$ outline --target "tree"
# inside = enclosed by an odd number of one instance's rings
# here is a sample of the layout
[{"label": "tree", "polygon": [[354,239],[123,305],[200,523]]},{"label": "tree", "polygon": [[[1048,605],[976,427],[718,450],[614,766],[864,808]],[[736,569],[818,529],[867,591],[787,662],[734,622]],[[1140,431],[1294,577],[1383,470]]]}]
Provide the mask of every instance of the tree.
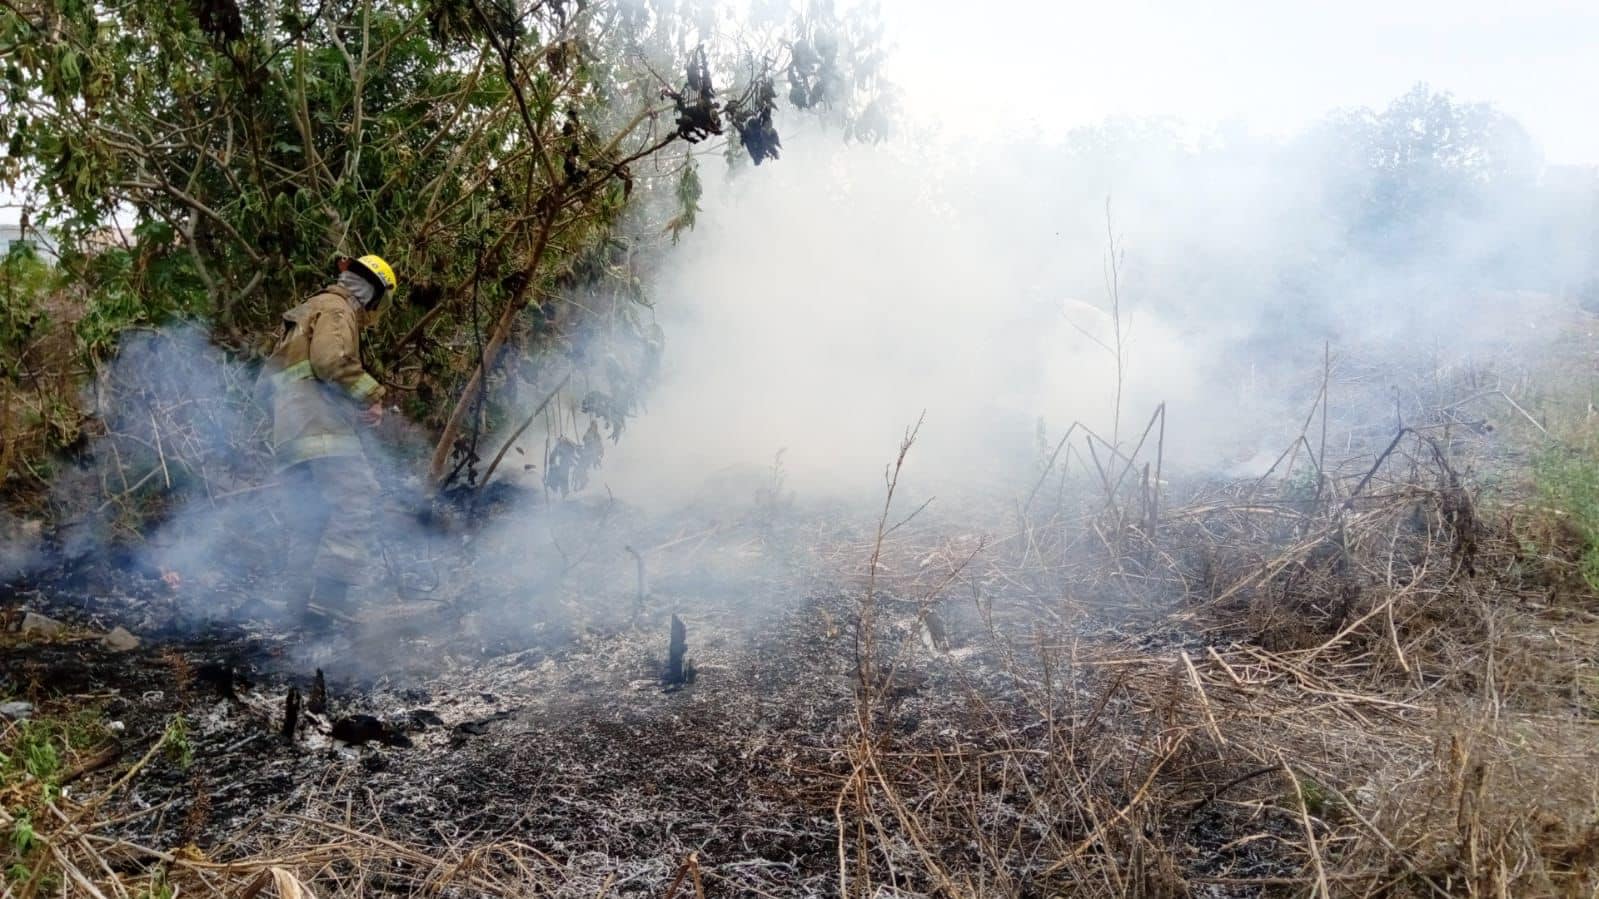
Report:
[{"label": "tree", "polygon": [[[0,128],[11,142],[0,185],[32,195],[42,219],[62,235],[64,266],[89,286],[94,353],[109,348],[120,325],[182,315],[210,320],[220,343],[257,353],[269,342],[278,314],[323,280],[332,256],[382,251],[407,277],[410,302],[395,309],[377,338],[378,358],[396,359],[383,376],[413,391],[413,413],[440,430],[429,468],[436,483],[476,474],[477,438],[495,409],[485,389],[504,378],[508,350],[559,349],[603,383],[582,405],[613,426],[627,415],[660,347],[638,279],[646,256],[693,224],[697,150],[726,140],[759,164],[780,152],[772,116],[780,98],[841,123],[847,135],[875,137],[881,129],[874,98],[881,32],[869,12],[838,13],[825,1],[787,17],[767,12],[730,39],[719,30],[730,10],[711,2],[636,0],[293,0],[241,5],[232,0],[132,1],[113,7],[84,0],[41,0],[0,10],[0,48],[8,62]],[[89,236],[119,215],[133,224],[118,247],[85,253]],[[623,353],[585,351],[597,334],[631,348]]]},{"label": "tree", "polygon": [[1403,259],[1438,250],[1460,222],[1503,215],[1503,203],[1532,195],[1542,161],[1534,142],[1518,122],[1488,104],[1458,102],[1453,96],[1420,83],[1380,111],[1368,109],[1344,111],[1331,116],[1309,139],[1328,149],[1343,174],[1336,185],[1346,199],[1343,210],[1352,240],[1366,251],[1387,259]]}]

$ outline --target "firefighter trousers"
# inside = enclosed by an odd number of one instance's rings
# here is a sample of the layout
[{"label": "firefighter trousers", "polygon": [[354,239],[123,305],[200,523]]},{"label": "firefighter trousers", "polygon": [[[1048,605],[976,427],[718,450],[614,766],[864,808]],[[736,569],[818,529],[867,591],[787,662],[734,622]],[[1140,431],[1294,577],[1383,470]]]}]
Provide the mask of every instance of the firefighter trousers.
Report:
[{"label": "firefighter trousers", "polygon": [[308,593],[314,581],[326,580],[351,585],[366,584],[376,552],[378,529],[377,513],[381,490],[367,460],[361,456],[335,456],[305,460],[284,470],[284,515],[289,534],[287,577],[297,582],[294,593]]}]

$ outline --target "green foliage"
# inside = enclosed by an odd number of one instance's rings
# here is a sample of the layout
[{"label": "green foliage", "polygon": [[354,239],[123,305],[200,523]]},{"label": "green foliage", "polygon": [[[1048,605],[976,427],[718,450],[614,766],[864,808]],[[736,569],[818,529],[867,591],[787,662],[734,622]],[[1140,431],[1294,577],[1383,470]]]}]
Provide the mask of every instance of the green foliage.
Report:
[{"label": "green foliage", "polygon": [[176,899],[176,889],[167,880],[164,872],[159,872],[153,876],[149,885],[139,893],[139,899]]},{"label": "green foliage", "polygon": [[60,736],[60,727],[53,722],[40,720],[29,720],[17,723],[14,741],[0,756],[0,773],[4,773],[6,782],[19,775],[25,775],[44,784],[52,783],[61,770],[62,747],[57,746]]},{"label": "green foliage", "polygon": [[50,782],[60,770],[60,753],[41,728],[29,728],[30,732],[40,732],[40,738],[35,740],[24,740],[22,756],[24,769],[33,777],[42,782]]},{"label": "green foliage", "polygon": [[[377,251],[394,264],[405,286],[367,349],[380,377],[385,359],[402,360],[415,399],[406,405],[428,425],[457,424],[483,341],[527,354],[560,352],[582,368],[609,356],[644,358],[642,351],[586,352],[594,340],[640,347],[651,343],[650,325],[625,311],[644,299],[637,287],[646,252],[694,225],[699,176],[682,164],[687,141],[724,133],[715,117],[735,106],[753,110],[796,45],[811,53],[790,75],[811,113],[849,124],[872,106],[881,56],[881,27],[865,12],[836,13],[825,3],[796,17],[760,16],[743,32],[706,47],[735,12],[724,3],[605,0],[583,4],[460,0],[279,0],[188,4],[135,0],[111,7],[76,1],[0,9],[0,46],[9,50],[0,97],[0,129],[11,149],[0,165],[0,188],[22,193],[62,244],[62,268],[85,298],[75,337],[91,360],[105,357],[127,329],[182,318],[211,322],[221,344],[255,354],[271,344],[281,313],[327,281],[334,257]],[[713,119],[692,135],[671,129],[662,92],[684,96],[690,71]],[[613,397],[636,394],[649,372],[599,367],[593,371]],[[114,210],[132,228],[107,230]],[[484,428],[498,424],[491,402]]]},{"label": "green foliage", "polygon": [[1532,139],[1516,121],[1487,104],[1463,102],[1420,83],[1381,110],[1360,109],[1333,115],[1323,126],[1322,135],[1332,131],[1336,138],[1327,145],[1341,149],[1345,169],[1359,176],[1351,179],[1346,216],[1352,237],[1381,257],[1402,259],[1433,250],[1446,227],[1464,219],[1505,214],[1504,203],[1514,194],[1525,194],[1533,188],[1542,161]]},{"label": "green foliage", "polygon": [[1599,591],[1599,454],[1589,449],[1574,449],[1552,444],[1535,456],[1533,470],[1535,486],[1542,501],[1561,517],[1584,545],[1579,560],[1579,573],[1590,588]]},{"label": "green foliage", "polygon": [[63,734],[65,745],[73,751],[85,751],[101,746],[112,736],[106,725],[103,709],[96,705],[87,705],[76,709],[63,722]]},{"label": "green foliage", "polygon": [[1310,776],[1295,772],[1300,794],[1307,812],[1315,818],[1331,821],[1337,821],[1347,816],[1347,807],[1340,797]]},{"label": "green foliage", "polygon": [[10,836],[10,840],[12,851],[19,855],[25,855],[32,851],[36,844],[35,834],[32,825],[31,816],[24,810],[16,815]]},{"label": "green foliage", "polygon": [[[20,721],[0,732],[0,793],[8,804],[10,823],[0,834],[0,867],[6,884],[21,887],[18,895],[57,895],[64,878],[37,826],[53,821],[59,810],[49,808],[61,799],[61,780],[78,760],[74,753],[101,745],[108,735],[100,706],[92,705],[80,706],[62,715],[42,716]],[[9,895],[0,883],[0,895]]]},{"label": "green foliage", "polygon": [[101,708],[92,705],[78,708],[64,718],[35,718],[18,722],[12,731],[10,743],[0,748],[0,783],[8,783],[12,778],[24,775],[46,785],[52,785],[65,768],[64,759],[71,753],[87,750],[102,745],[109,736]]},{"label": "green foliage", "polygon": [[1283,493],[1285,498],[1294,502],[1308,502],[1315,499],[1318,492],[1320,473],[1312,464],[1300,464],[1283,481]]},{"label": "green foliage", "polygon": [[33,814],[29,809],[14,810],[12,826],[0,862],[5,864],[4,873],[5,882],[16,885],[33,884],[40,893],[49,894],[56,890],[60,883],[60,873],[49,870],[41,870],[35,865],[29,863],[45,860],[45,845],[38,837],[33,824]]},{"label": "green foliage", "polygon": [[29,881],[32,876],[31,868],[21,863],[13,863],[6,868],[6,879],[12,883],[23,883]]},{"label": "green foliage", "polygon": [[55,271],[38,254],[31,244],[19,241],[13,244],[0,262],[0,374],[15,378],[25,348],[34,340],[47,324],[43,301],[56,286]]},{"label": "green foliage", "polygon": [[189,736],[188,725],[182,713],[173,715],[161,739],[161,746],[164,756],[186,770],[193,762],[193,746]]},{"label": "green foliage", "polygon": [[[1219,308],[1258,311],[1262,320],[1254,339],[1273,356],[1285,357],[1282,339],[1339,329],[1356,304],[1385,302],[1398,283],[1440,302],[1492,288],[1520,290],[1572,280],[1570,250],[1563,267],[1555,251],[1563,245],[1581,245],[1583,266],[1592,250],[1592,197],[1541,175],[1538,149],[1517,121],[1486,104],[1468,102],[1420,84],[1384,106],[1336,111],[1291,139],[1264,138],[1225,128],[1198,139],[1174,119],[1119,119],[1068,132],[1062,161],[1057,151],[1041,150],[1020,168],[1065,164],[1060,200],[1045,208],[1094,208],[1112,189],[1118,208],[1162,209],[1162,219],[1178,229],[1162,240],[1210,248],[1140,273],[1140,297],[1165,313],[1203,322]],[[1062,231],[1062,243],[1092,247],[1104,245],[1104,218],[1083,216],[1031,224]],[[1230,246],[1207,244],[1215,236],[1196,224],[1236,213]],[[1574,228],[1548,214],[1558,201],[1584,210],[1567,221],[1588,223]],[[1235,201],[1239,190],[1259,190],[1271,200],[1249,208]]]},{"label": "green foliage", "polygon": [[676,199],[679,211],[667,224],[674,245],[678,242],[683,231],[693,229],[700,209],[699,202],[704,192],[698,173],[698,165],[691,159],[686,160],[676,188]]}]

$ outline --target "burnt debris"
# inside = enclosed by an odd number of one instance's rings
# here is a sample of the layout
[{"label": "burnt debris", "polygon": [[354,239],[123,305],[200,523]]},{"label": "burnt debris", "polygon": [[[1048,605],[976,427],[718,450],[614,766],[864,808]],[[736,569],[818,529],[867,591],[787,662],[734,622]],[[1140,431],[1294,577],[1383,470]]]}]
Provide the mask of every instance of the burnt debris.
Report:
[{"label": "burnt debris", "polygon": [[643,555],[630,545],[626,545],[623,549],[634,558],[636,567],[637,589],[632,624],[636,624],[646,611],[647,588],[646,570]]},{"label": "burnt debris", "polygon": [[781,142],[772,119],[775,109],[776,91],[769,79],[763,79],[754,84],[746,96],[728,104],[727,113],[739,137],[740,142],[748,153],[754,165],[759,166],[765,158],[776,159],[780,156]]},{"label": "burnt debris", "polygon": [[236,689],[241,686],[248,688],[249,684],[231,663],[224,662],[202,664],[194,669],[193,678],[196,685],[202,685],[211,688],[219,698],[235,703],[240,702]]},{"label": "burnt debris", "polygon": [[421,708],[412,710],[407,715],[408,724],[414,730],[425,730],[431,727],[442,727],[445,723],[443,718],[436,712],[430,709]]},{"label": "burnt debris", "polygon": [[686,627],[679,617],[674,614],[671,619],[671,625],[667,666],[661,677],[662,686],[669,692],[679,689],[694,682],[697,673],[692,661],[687,658]]},{"label": "burnt debris", "polygon": [[392,747],[411,747],[412,742],[401,729],[390,726],[374,716],[365,714],[353,714],[339,719],[332,724],[331,735],[334,739],[353,745],[364,745],[373,741]]},{"label": "burnt debris", "polygon": [[297,727],[301,709],[301,696],[297,687],[291,687],[285,700],[285,715],[281,733],[286,741],[293,742]]},{"label": "burnt debris", "polygon": [[307,709],[314,714],[324,714],[328,707],[328,697],[325,676],[322,669],[316,668],[307,703]]},{"label": "burnt debris", "polygon": [[464,742],[468,737],[483,736],[494,730],[497,723],[508,720],[515,714],[515,710],[505,710],[488,715],[483,718],[459,723],[452,728],[451,737],[451,744],[457,746]]},{"label": "burnt debris", "polygon": [[691,57],[687,69],[684,88],[680,91],[663,88],[661,97],[673,99],[677,115],[676,126],[678,135],[690,143],[697,143],[710,136],[723,134],[719,105],[709,71],[705,51],[702,45]]}]

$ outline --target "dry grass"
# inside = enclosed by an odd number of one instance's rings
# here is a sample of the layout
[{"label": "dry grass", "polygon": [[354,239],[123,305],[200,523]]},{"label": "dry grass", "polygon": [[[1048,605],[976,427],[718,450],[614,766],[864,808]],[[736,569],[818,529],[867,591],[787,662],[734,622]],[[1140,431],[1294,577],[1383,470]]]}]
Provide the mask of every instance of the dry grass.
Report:
[{"label": "dry grass", "polygon": [[[6,852],[11,861],[0,894],[6,897],[71,896],[98,899],[175,899],[178,895],[242,899],[270,896],[292,899],[348,896],[523,896],[547,893],[570,877],[570,868],[515,840],[438,848],[412,847],[386,837],[380,817],[357,821],[345,809],[321,808],[287,817],[289,837],[244,832],[237,835],[238,844],[218,848],[209,856],[192,846],[169,851],[134,843],[107,832],[128,825],[130,816],[102,813],[100,807],[129,784],[164,745],[159,743],[109,788],[81,799],[70,799],[48,781],[26,776],[6,784],[0,796],[0,828],[14,837]],[[12,727],[2,736],[8,749],[16,747],[19,728]],[[20,823],[29,835],[25,843],[16,838]],[[271,809],[262,809],[262,822],[276,819]]]},{"label": "dry grass", "polygon": [[[1177,508],[1164,508],[1149,462],[1088,437],[1091,491],[1068,502],[1019,504],[1015,532],[973,558],[960,540],[933,544],[906,536],[872,548],[872,586],[951,611],[950,584],[969,591],[983,651],[1002,662],[1009,684],[967,686],[968,724],[951,740],[898,739],[887,716],[866,711],[838,800],[841,895],[1073,896],[1292,895],[1331,896],[1593,896],[1599,882],[1599,601],[1574,570],[1584,549],[1542,509],[1503,501],[1484,514],[1452,461],[1462,452],[1459,434],[1446,425],[1400,431],[1338,469],[1303,436],[1278,477],[1207,487]],[[1140,445],[1158,472],[1160,447]],[[905,647],[877,647],[878,655],[899,657]]]},{"label": "dry grass", "polygon": [[[1591,896],[1599,886],[1599,726],[1599,600],[1572,590],[1573,547],[1527,542],[1526,508],[1479,513],[1427,439],[1414,435],[1378,465],[1325,475],[1323,495],[1306,503],[1300,486],[1243,484],[1217,488],[1160,513],[1154,539],[1144,529],[1148,510],[1107,503],[1068,526],[1062,512],[992,544],[897,522],[890,505],[872,541],[839,552],[872,560],[855,627],[859,690],[854,734],[813,777],[813,802],[832,813],[840,896]],[[320,806],[295,815],[294,826],[244,834],[209,853],[137,845],[109,834],[129,823],[99,810],[137,779],[142,760],[94,796],[74,797],[25,774],[6,781],[0,829],[15,833],[19,809],[28,809],[34,842],[21,857],[31,873],[10,879],[7,896],[75,895],[124,899],[169,896],[511,896],[553,894],[595,879],[580,858],[554,859],[513,838],[423,849],[384,835],[381,813]],[[920,622],[937,613],[962,622],[983,665],[947,665],[947,693],[918,699],[912,682],[930,657],[916,635],[904,639],[886,620],[896,608]],[[701,895],[715,864],[687,858],[660,872],[664,895]],[[914,703],[936,703],[954,726],[931,734],[898,724]],[[59,762],[70,771],[94,757],[92,746]],[[12,725],[0,740],[13,753],[22,729]]]},{"label": "dry grass", "polygon": [[[912,451],[913,429],[888,473],[888,497],[870,538],[832,548],[838,570],[860,572],[861,588],[843,615],[857,689],[850,737],[807,758],[801,797],[833,832],[839,897],[1133,896],[1594,897],[1599,887],[1599,601],[1581,575],[1581,537],[1517,486],[1485,504],[1465,470],[1486,470],[1479,432],[1444,414],[1434,423],[1337,440],[1349,461],[1335,464],[1324,435],[1326,380],[1317,407],[1269,477],[1177,489],[1162,479],[1162,415],[1122,449],[1075,428],[1054,452],[1030,493],[980,522],[930,522],[894,505],[898,471]],[[514,838],[423,848],[386,835],[380,811],[316,806],[293,817],[294,827],[247,832],[209,854],[136,845],[113,836],[108,799],[138,778],[138,762],[107,789],[85,798],[50,791],[47,778],[15,775],[0,788],[0,830],[16,832],[19,809],[28,809],[35,841],[22,856],[31,873],[8,881],[7,896],[190,896],[507,896],[596,894],[582,855],[557,860]],[[701,896],[718,885],[714,861],[692,855],[655,866],[661,896]],[[961,635],[955,651],[923,644],[933,618]],[[21,728],[0,733],[0,752],[15,752]],[[70,771],[94,755],[90,747],[60,765]],[[601,878],[598,896],[623,892],[623,884]],[[914,715],[938,719],[936,729],[905,724]],[[1059,467],[1075,462],[1075,479],[1058,478]]]}]

